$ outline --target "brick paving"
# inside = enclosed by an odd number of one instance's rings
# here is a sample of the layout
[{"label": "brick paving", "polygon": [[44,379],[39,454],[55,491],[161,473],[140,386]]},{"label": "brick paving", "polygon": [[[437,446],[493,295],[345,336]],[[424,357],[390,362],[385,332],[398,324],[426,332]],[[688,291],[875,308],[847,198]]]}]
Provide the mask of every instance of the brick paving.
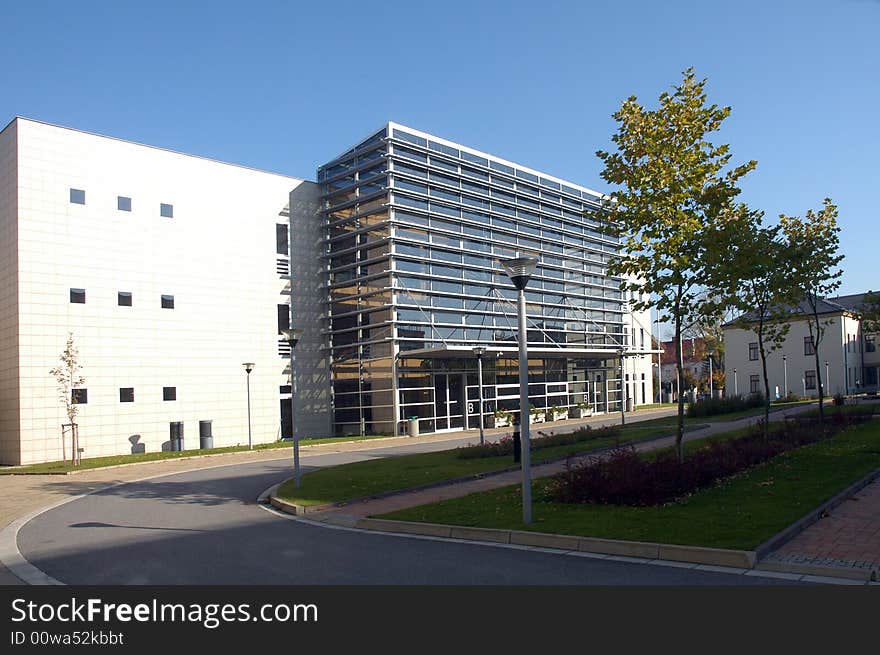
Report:
[{"label": "brick paving", "polygon": [[880,479],[866,486],[768,557],[770,560],[788,563],[860,569],[880,570]]}]

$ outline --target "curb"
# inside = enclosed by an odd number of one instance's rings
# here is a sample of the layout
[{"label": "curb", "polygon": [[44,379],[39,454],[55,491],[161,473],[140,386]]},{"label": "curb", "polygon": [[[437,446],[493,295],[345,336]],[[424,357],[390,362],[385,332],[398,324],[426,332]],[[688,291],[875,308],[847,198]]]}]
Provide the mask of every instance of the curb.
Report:
[{"label": "curb", "polygon": [[[825,513],[837,507],[851,496],[869,484],[880,478],[880,468],[878,468],[816,508],[812,510],[800,519],[767,540],[755,548],[758,559],[762,559],[807,528],[821,519]],[[824,570],[837,570],[839,567],[820,567]]]},{"label": "curb", "polygon": [[828,566],[771,561],[758,562],[757,570],[778,572],[816,576],[835,577],[858,580],[865,582],[875,582],[880,574],[877,569],[862,569]]},{"label": "curb", "polygon": [[429,524],[383,519],[363,518],[356,523],[356,528],[365,530],[419,535],[496,543],[524,545],[568,551],[576,551],[663,561],[686,562],[695,564],[745,569],[755,568],[756,558],[754,551],[745,551],[595,538],[524,531],[469,527],[440,524]]}]

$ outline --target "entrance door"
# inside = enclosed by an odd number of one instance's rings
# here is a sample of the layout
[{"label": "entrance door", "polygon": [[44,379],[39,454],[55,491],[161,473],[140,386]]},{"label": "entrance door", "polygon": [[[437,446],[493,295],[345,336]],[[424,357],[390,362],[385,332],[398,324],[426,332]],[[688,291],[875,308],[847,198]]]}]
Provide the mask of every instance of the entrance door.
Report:
[{"label": "entrance door", "polygon": [[464,429],[465,389],[465,379],[463,373],[435,373],[434,379],[436,431]]}]

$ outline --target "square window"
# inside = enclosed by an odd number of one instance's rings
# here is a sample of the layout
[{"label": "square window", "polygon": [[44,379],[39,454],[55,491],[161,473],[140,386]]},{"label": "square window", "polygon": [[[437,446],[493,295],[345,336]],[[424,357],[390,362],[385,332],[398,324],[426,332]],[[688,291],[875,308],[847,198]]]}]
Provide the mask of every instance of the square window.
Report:
[{"label": "square window", "polygon": [[85,205],[85,190],[70,188],[70,203],[74,204],[78,204]]},{"label": "square window", "polygon": [[814,355],[815,353],[812,336],[808,336],[803,338],[804,348],[804,356]]},{"label": "square window", "polygon": [[163,387],[163,401],[176,401],[176,387]]},{"label": "square window", "polygon": [[70,303],[85,304],[86,300],[86,293],[84,289],[70,288]]},{"label": "square window", "polygon": [[71,404],[87,404],[88,400],[87,389],[83,388],[84,389],[71,389]]},{"label": "square window", "polygon": [[750,375],[750,393],[754,394],[760,392],[760,380],[758,375]]},{"label": "square window", "polygon": [[118,306],[132,306],[132,292],[118,292]]},{"label": "square window", "polygon": [[117,210],[122,211],[131,212],[131,198],[122,196],[117,196]]},{"label": "square window", "polygon": [[134,402],[134,388],[119,388],[119,399],[121,403],[130,402]]},{"label": "square window", "polygon": [[160,203],[160,216],[169,218],[173,218],[173,205],[164,203]]},{"label": "square window", "polygon": [[804,385],[806,390],[812,390],[816,389],[817,382],[815,370],[805,371],[804,380]]},{"label": "square window", "polygon": [[174,295],[161,295],[161,307],[165,308],[174,309]]}]

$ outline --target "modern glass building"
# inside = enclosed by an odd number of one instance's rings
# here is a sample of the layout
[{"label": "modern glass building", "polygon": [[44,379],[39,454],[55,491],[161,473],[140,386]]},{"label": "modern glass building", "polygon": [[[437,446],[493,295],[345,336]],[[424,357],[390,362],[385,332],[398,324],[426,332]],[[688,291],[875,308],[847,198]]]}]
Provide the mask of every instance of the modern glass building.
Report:
[{"label": "modern glass building", "polygon": [[[326,235],[324,254],[329,275],[327,320],[332,371],[334,424],[337,434],[402,433],[407,419],[418,416],[420,433],[478,427],[479,418],[475,346],[487,348],[483,369],[485,425],[490,426],[497,410],[518,411],[516,291],[501,268],[500,261],[522,255],[539,257],[539,265],[526,290],[528,323],[530,403],[536,408],[588,406],[595,413],[621,410],[621,350],[638,348],[632,315],[628,314],[618,278],[606,274],[608,259],[618,251],[618,241],[600,232],[593,218],[601,193],[395,123],[389,124],[318,170]],[[651,401],[642,372],[641,400]],[[635,369],[630,393],[639,405]],[[645,341],[642,327],[641,353],[651,352]]]}]

